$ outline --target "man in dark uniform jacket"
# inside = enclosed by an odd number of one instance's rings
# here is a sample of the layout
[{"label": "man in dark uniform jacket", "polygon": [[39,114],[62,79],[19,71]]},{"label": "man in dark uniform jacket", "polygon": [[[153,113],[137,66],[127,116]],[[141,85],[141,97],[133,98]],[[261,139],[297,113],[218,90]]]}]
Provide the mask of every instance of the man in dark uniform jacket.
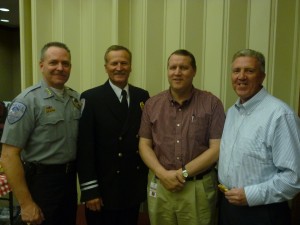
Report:
[{"label": "man in dark uniform jacket", "polygon": [[107,49],[104,57],[105,61],[105,67],[109,80],[102,85],[83,92],[81,96],[83,110],[79,125],[78,152],[78,171],[81,193],[81,201],[86,203],[86,218],[88,225],[133,225],[137,224],[140,205],[146,198],[147,170],[139,155],[138,148],[138,144],[139,140],[138,133],[142,111],[144,104],[149,97],[149,93],[146,91],[128,84],[128,80],[131,70],[131,53],[127,48],[117,45],[113,45]]}]

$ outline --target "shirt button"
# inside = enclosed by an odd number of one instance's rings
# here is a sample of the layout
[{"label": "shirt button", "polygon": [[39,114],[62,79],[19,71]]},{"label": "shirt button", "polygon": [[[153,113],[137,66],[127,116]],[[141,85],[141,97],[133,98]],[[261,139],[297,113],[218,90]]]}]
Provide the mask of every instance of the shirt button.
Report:
[{"label": "shirt button", "polygon": [[115,172],[118,174],[121,172],[119,170]]},{"label": "shirt button", "polygon": [[135,168],[138,170],[141,168],[138,166]]},{"label": "shirt button", "polygon": [[180,141],[178,140],[175,142],[180,143]]},{"label": "shirt button", "polygon": [[122,157],[122,153],[118,153],[118,156],[121,157]]},{"label": "shirt button", "polygon": [[178,128],[180,125],[181,124],[177,124]]},{"label": "shirt button", "polygon": [[177,160],[180,160],[180,157],[177,157]]},{"label": "shirt button", "polygon": [[121,135],[118,139],[121,140],[123,139]]},{"label": "shirt button", "polygon": [[139,138],[139,135],[137,133],[136,138]]},{"label": "shirt button", "polygon": [[139,151],[137,149],[136,154],[139,154]]}]

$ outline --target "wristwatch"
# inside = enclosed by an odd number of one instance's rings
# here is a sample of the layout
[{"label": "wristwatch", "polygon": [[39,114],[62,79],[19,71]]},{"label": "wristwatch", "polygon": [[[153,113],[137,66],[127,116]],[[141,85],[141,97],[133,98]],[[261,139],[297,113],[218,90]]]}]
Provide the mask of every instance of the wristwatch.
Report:
[{"label": "wristwatch", "polygon": [[188,172],[185,167],[184,165],[182,168],[182,174],[185,179],[188,178],[189,174],[188,176]]}]

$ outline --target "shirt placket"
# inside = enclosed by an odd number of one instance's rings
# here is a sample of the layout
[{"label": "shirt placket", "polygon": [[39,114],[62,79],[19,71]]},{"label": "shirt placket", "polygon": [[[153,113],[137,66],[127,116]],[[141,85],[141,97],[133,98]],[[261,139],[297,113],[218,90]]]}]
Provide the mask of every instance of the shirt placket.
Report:
[{"label": "shirt placket", "polygon": [[238,166],[238,163],[240,162],[235,162],[234,159],[236,157],[232,157],[238,149],[236,149],[236,146],[238,146],[236,143],[239,138],[239,134],[240,134],[239,130],[243,123],[246,115],[246,110],[245,112],[244,108],[240,108],[238,112],[236,113],[234,126],[233,127],[233,132],[232,132],[234,135],[232,145],[230,148],[230,157],[228,157],[229,160],[227,164],[228,166],[227,179],[229,182],[231,187],[235,186],[236,181],[231,179],[234,178],[230,172],[235,170]]},{"label": "shirt placket", "polygon": [[182,127],[183,115],[183,111],[181,107],[180,107],[176,109],[175,127],[175,145],[174,143],[175,148],[176,166],[176,168],[181,168],[182,166],[183,161],[182,136],[182,131],[183,125]]}]

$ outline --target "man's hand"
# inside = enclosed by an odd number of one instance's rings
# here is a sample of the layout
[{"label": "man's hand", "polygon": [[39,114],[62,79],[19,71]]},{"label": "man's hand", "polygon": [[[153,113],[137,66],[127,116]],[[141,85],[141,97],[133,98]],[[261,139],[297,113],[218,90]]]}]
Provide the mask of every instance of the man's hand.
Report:
[{"label": "man's hand", "polygon": [[103,203],[102,198],[95,198],[97,199],[93,199],[86,202],[86,206],[89,210],[94,211],[101,211],[102,206],[103,208]]},{"label": "man's hand", "polygon": [[33,202],[30,203],[23,206],[21,206],[21,215],[22,221],[23,221],[30,224],[37,225],[42,223],[45,219],[43,214],[41,210],[37,204]]},{"label": "man's hand", "polygon": [[159,177],[161,184],[168,190],[172,192],[175,192],[180,191],[183,189],[184,185],[184,181],[181,174],[178,171],[174,170],[169,170],[164,173],[163,176]]},{"label": "man's hand", "polygon": [[245,193],[244,188],[233,188],[229,190],[228,190],[225,192],[224,193],[225,197],[231,204],[239,206],[243,206],[248,205]]}]

